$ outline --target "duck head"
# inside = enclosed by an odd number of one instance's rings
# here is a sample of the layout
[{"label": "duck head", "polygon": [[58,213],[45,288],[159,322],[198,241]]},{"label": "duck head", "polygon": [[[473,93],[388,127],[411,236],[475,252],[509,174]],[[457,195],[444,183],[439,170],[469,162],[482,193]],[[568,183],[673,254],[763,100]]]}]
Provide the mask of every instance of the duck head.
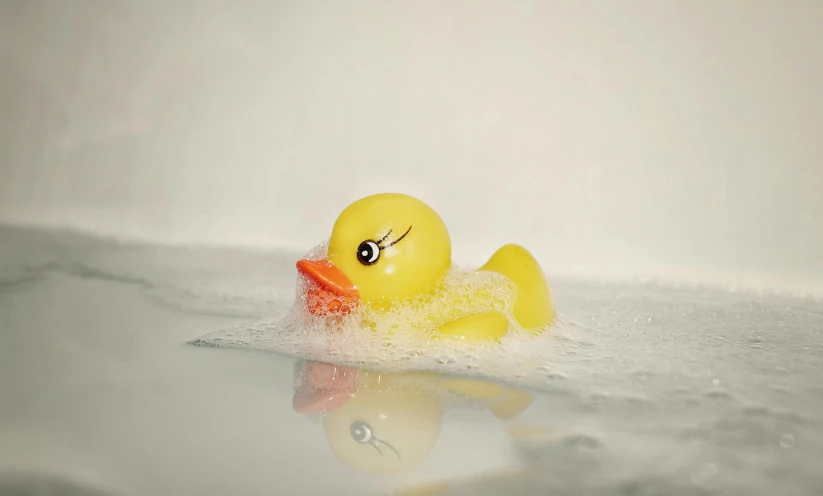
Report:
[{"label": "duck head", "polygon": [[349,205],[337,218],[330,236],[326,258],[322,260],[301,260],[297,262],[297,270],[316,284],[307,293],[307,307],[313,314],[348,313],[359,303],[375,307],[385,306],[387,301],[417,296],[436,286],[446,273],[451,263],[451,249],[450,236],[442,219],[430,206],[413,197],[392,192],[365,197]]}]

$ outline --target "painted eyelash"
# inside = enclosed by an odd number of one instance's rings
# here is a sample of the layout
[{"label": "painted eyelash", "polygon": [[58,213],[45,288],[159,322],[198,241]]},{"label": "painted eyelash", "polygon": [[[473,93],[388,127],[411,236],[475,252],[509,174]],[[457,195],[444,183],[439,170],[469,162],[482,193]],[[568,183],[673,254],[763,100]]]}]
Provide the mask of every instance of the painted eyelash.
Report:
[{"label": "painted eyelash", "polygon": [[411,224],[407,231],[397,239],[385,246],[381,246],[380,242],[381,243],[387,239],[390,234],[391,234],[392,230],[391,230],[378,242],[378,246],[381,250],[388,248],[397,244],[408,235],[412,228]]}]

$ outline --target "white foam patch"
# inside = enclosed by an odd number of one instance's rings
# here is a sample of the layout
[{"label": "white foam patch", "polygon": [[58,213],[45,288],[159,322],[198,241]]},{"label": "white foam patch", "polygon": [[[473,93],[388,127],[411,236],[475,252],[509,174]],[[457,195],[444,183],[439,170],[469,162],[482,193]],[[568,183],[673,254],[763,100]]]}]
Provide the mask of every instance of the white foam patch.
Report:
[{"label": "white foam patch", "polygon": [[[350,315],[317,316],[307,312],[306,297],[312,283],[302,275],[297,276],[294,304],[290,312],[280,319],[252,323],[211,333],[193,342],[197,345],[265,351],[290,355],[306,359],[367,368],[378,371],[394,372],[409,371],[431,371],[528,383],[538,387],[565,377],[565,373],[553,365],[557,356],[576,347],[589,345],[584,328],[559,317],[551,325],[539,330],[525,330],[517,322],[512,313],[516,293],[513,283],[503,275],[491,272],[475,272],[452,267],[447,274],[440,290],[424,298],[400,304],[393,304],[391,308],[380,312],[364,307],[356,308]],[[474,341],[436,337],[433,331],[442,323],[464,316],[489,310],[501,311],[509,321],[509,331],[498,341]],[[305,258],[315,260],[324,258],[327,246],[325,241],[310,251]]]},{"label": "white foam patch", "polygon": [[214,332],[191,343],[197,345],[265,351],[286,354],[310,360],[330,362],[340,365],[358,366],[381,372],[397,372],[422,370],[515,381],[537,386],[565,378],[566,374],[554,366],[554,358],[591,343],[580,338],[583,328],[564,322],[558,322],[539,336],[531,336],[512,331],[498,342],[470,343],[456,341],[419,339],[416,335],[389,335],[358,328],[343,328],[338,332],[328,332],[324,326],[307,326],[302,318],[291,314],[282,320],[258,322]]}]

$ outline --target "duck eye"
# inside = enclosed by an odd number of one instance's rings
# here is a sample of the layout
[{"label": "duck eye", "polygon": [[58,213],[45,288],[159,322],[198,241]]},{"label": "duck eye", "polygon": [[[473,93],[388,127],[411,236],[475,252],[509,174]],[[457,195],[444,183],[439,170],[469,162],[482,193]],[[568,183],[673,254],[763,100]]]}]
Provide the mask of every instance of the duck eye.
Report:
[{"label": "duck eye", "polygon": [[377,262],[380,255],[380,247],[376,242],[369,240],[363,242],[358,246],[357,257],[359,262],[364,265],[371,265]]},{"label": "duck eye", "polygon": [[367,423],[360,421],[356,421],[350,425],[350,432],[351,436],[356,442],[361,443],[366,443],[370,442],[372,438],[372,434],[371,427]]}]

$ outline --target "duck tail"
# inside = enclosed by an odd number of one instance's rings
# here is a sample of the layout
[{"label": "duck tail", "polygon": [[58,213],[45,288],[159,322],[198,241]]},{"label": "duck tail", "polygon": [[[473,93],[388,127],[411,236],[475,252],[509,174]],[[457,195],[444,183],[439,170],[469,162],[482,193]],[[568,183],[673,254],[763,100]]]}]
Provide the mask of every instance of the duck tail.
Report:
[{"label": "duck tail", "polygon": [[536,330],[552,323],[555,316],[555,311],[550,290],[544,273],[537,261],[527,249],[515,244],[507,244],[495,252],[485,265],[481,267],[479,271],[490,271],[502,274],[513,281],[517,289],[517,294],[514,309],[514,317],[523,328]]}]

